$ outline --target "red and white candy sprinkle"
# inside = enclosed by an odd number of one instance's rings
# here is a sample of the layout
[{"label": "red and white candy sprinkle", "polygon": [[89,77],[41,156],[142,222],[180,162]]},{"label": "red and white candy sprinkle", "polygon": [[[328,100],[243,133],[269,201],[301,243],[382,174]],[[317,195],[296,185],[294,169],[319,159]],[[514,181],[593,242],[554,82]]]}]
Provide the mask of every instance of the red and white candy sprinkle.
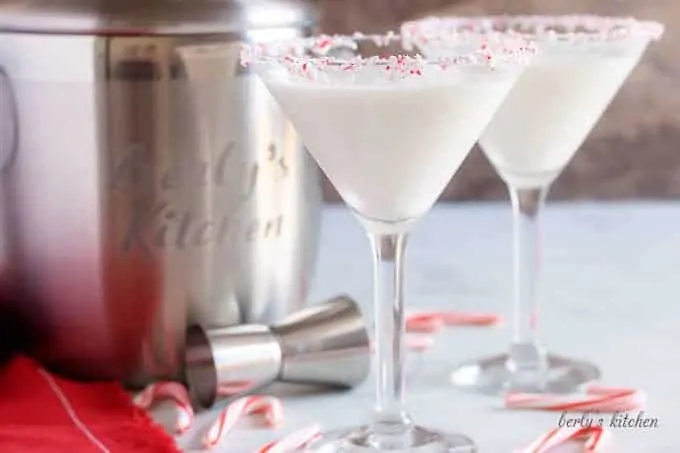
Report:
[{"label": "red and white candy sprinkle", "polygon": [[187,390],[182,384],[175,382],[158,382],[149,385],[141,392],[134,397],[133,402],[136,406],[146,410],[150,409],[156,402],[167,400],[172,401],[178,412],[178,416],[175,431],[179,433],[184,433],[190,429],[194,420],[194,413],[190,398]]},{"label": "red and white candy sprinkle", "polygon": [[510,393],[505,397],[505,407],[509,409],[539,410],[550,411],[609,412],[621,412],[639,409],[646,405],[646,394],[641,390],[626,388],[617,388],[598,386],[592,386],[587,389],[586,395],[578,396],[546,395],[542,394]]},{"label": "red and white candy sprinkle", "polygon": [[[419,79],[427,73],[434,75],[464,66],[483,67],[494,69],[501,65],[522,65],[537,52],[534,45],[519,37],[512,39],[501,33],[486,33],[482,39],[476,35],[449,34],[468,51],[459,52],[455,55],[430,59],[419,55],[395,54],[397,55],[363,57],[356,52],[361,42],[370,41],[383,48],[393,41],[404,41],[402,36],[393,32],[381,35],[365,35],[357,32],[352,35],[324,35],[313,37],[244,45],[241,50],[240,59],[244,68],[254,65],[269,69],[274,68],[282,70],[295,78],[317,81],[349,83],[355,83],[356,79],[346,77],[348,73],[356,75],[362,73],[369,74],[371,82]],[[332,55],[331,51],[347,49],[351,51],[349,56],[341,57]],[[410,50],[405,46],[404,51]]]},{"label": "red and white candy sprinkle", "polygon": [[511,15],[448,17],[428,17],[402,24],[401,33],[409,43],[427,46],[434,42],[446,44],[460,34],[486,33],[499,31],[512,32],[543,40],[566,42],[574,44],[587,44],[600,42],[617,41],[633,37],[658,40],[664,32],[664,26],[658,22],[637,20],[631,17],[611,17],[585,14],[587,15]]},{"label": "red and white candy sprinkle", "polygon": [[314,424],[293,432],[290,434],[276,441],[269,442],[258,449],[256,453],[293,453],[298,451],[317,439],[321,436],[321,426],[318,424]]},{"label": "red and white candy sprinkle", "polygon": [[243,397],[232,402],[220,412],[218,417],[209,428],[204,437],[202,443],[205,448],[212,448],[219,444],[226,434],[230,432],[238,423],[242,419],[246,416],[255,415],[262,415],[268,427],[275,427],[281,424],[283,420],[283,410],[281,402],[276,398],[268,396],[258,396],[255,395]]},{"label": "red and white candy sprinkle", "polygon": [[547,453],[559,445],[573,441],[578,441],[583,442],[583,453],[599,453],[603,452],[609,442],[611,433],[604,428],[599,426],[584,428],[554,428],[544,435],[541,436],[528,446],[515,452],[518,453]]}]

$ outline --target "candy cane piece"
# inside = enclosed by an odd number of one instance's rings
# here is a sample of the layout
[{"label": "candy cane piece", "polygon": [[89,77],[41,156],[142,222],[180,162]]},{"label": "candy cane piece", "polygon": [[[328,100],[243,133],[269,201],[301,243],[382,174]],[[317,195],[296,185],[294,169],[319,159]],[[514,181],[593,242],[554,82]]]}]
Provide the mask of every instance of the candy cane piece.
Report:
[{"label": "candy cane piece", "polygon": [[406,331],[410,333],[435,333],[440,331],[444,324],[442,316],[438,314],[428,313],[416,314],[407,316],[406,321]]},{"label": "candy cane piece", "polygon": [[[421,352],[433,346],[434,342],[433,336],[427,335],[407,335],[404,339],[404,345],[406,349],[414,351]],[[371,353],[375,352],[375,345],[372,340],[370,344],[370,349]]]},{"label": "candy cane piece", "polygon": [[495,326],[502,323],[502,317],[496,314],[474,313],[464,313],[452,311],[430,312],[428,311],[409,314],[406,319],[406,330],[409,332],[418,332],[435,333],[442,329],[443,326],[475,326],[479,327],[488,326]]},{"label": "candy cane piece", "polygon": [[407,349],[414,351],[423,351],[428,349],[432,347],[434,343],[434,338],[431,336],[422,336],[407,336],[405,339],[405,345]]},{"label": "candy cane piece", "polygon": [[544,435],[541,436],[528,446],[518,451],[517,453],[547,453],[557,446],[570,441],[582,441],[585,453],[601,453],[606,446],[610,438],[610,433],[602,427],[595,426],[587,428],[554,428]]},{"label": "candy cane piece", "polygon": [[239,421],[245,416],[252,415],[263,415],[268,426],[274,427],[280,424],[283,419],[283,409],[280,401],[273,397],[252,395],[235,400],[223,409],[216,420],[209,429],[203,439],[203,446],[206,448],[211,448],[219,444],[223,437],[234,428]]},{"label": "candy cane piece", "polygon": [[611,431],[604,428],[601,428],[593,432],[591,436],[588,436],[584,444],[584,448],[587,453],[597,453],[604,450],[611,442]]},{"label": "candy cane piece", "polygon": [[133,402],[135,405],[145,410],[151,408],[156,402],[164,400],[172,401],[178,411],[178,417],[175,429],[179,434],[184,433],[190,429],[194,420],[194,413],[190,398],[187,389],[181,384],[177,382],[157,382],[149,385],[141,392],[134,397]]},{"label": "candy cane piece", "polygon": [[447,312],[443,312],[442,317],[443,321],[446,326],[477,326],[481,327],[486,326],[497,326],[502,324],[503,320],[501,316],[496,314],[478,313],[477,314],[471,313]]},{"label": "candy cane piece", "polygon": [[580,431],[580,429],[570,428],[553,428],[545,434],[539,437],[528,446],[518,451],[517,453],[541,453],[572,439],[575,434]]},{"label": "candy cane piece", "polygon": [[320,437],[321,435],[321,427],[317,424],[313,424],[290,434],[277,441],[269,442],[256,451],[256,453],[292,453],[301,449]]},{"label": "candy cane piece", "polygon": [[623,412],[638,409],[646,405],[646,394],[638,389],[592,386],[587,389],[586,395],[580,396],[570,396],[535,394],[513,393],[508,394],[505,399],[505,407],[509,409],[541,410],[553,411],[612,412]]}]

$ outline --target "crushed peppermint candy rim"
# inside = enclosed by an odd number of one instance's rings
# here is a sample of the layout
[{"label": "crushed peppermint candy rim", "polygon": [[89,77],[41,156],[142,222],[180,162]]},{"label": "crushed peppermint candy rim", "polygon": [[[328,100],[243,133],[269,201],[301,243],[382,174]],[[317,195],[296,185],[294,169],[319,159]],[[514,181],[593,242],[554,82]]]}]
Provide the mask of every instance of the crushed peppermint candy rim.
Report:
[{"label": "crushed peppermint candy rim", "polygon": [[[536,52],[535,46],[519,35],[513,36],[503,33],[490,33],[480,36],[455,34],[455,40],[461,50],[452,55],[436,58],[428,58],[419,54],[413,54],[410,47],[406,47],[402,36],[393,32],[379,35],[366,35],[358,32],[351,35],[325,35],[274,42],[243,45],[241,51],[241,64],[246,67],[252,65],[262,65],[287,70],[288,74],[313,80],[323,78],[324,74],[356,75],[365,72],[385,74],[389,80],[397,80],[423,76],[425,72],[434,69],[441,71],[462,67],[475,67],[491,70],[510,65],[526,65]],[[367,56],[357,55],[359,45],[366,42],[373,43],[377,48],[386,47],[395,43],[400,45],[404,52],[377,56]]]},{"label": "crushed peppermint candy rim", "polygon": [[446,43],[450,36],[456,33],[470,34],[503,33],[519,34],[528,40],[534,42],[561,42],[577,44],[614,43],[634,39],[659,40],[664,32],[664,25],[658,22],[638,20],[632,17],[622,17],[591,15],[564,15],[560,16],[528,15],[499,15],[495,16],[467,16],[431,17],[402,23],[401,33],[410,45],[426,45],[434,42],[439,44]]}]

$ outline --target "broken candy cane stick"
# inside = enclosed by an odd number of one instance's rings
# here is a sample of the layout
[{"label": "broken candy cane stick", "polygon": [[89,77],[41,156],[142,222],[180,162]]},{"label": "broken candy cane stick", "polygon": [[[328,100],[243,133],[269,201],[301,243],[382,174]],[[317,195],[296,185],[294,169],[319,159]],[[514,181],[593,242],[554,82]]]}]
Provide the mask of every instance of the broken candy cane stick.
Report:
[{"label": "broken candy cane stick", "polygon": [[502,319],[499,315],[493,314],[484,314],[464,313],[451,311],[431,312],[416,312],[408,315],[406,321],[406,328],[407,332],[417,332],[436,333],[445,326],[494,326],[502,323]]},{"label": "broken candy cane stick", "polygon": [[317,424],[312,425],[296,431],[286,436],[279,440],[270,442],[261,447],[256,453],[292,453],[298,451],[321,436],[321,427]]},{"label": "broken candy cane stick", "polygon": [[172,401],[178,411],[178,417],[175,429],[178,433],[184,433],[190,429],[194,420],[194,413],[190,398],[187,389],[181,384],[177,382],[157,382],[149,385],[141,392],[134,397],[133,403],[140,408],[147,410],[158,401],[167,400]]},{"label": "broken candy cane stick", "polygon": [[618,388],[598,386],[591,386],[587,390],[585,395],[573,396],[515,393],[508,394],[505,398],[505,407],[511,409],[541,410],[550,411],[609,412],[623,412],[638,409],[644,406],[646,402],[646,395],[640,390],[628,388]]},{"label": "broken candy cane stick", "polygon": [[[428,349],[433,346],[434,342],[434,338],[430,335],[408,335],[404,337],[404,344],[405,348],[412,351],[421,352]],[[371,342],[371,352],[375,352],[375,347],[373,342]]]},{"label": "broken candy cane stick", "polygon": [[251,415],[264,415],[266,423],[270,427],[274,427],[280,424],[283,419],[283,410],[281,402],[277,398],[266,396],[246,396],[232,402],[221,411],[217,419],[210,427],[203,439],[203,446],[206,448],[211,448],[219,444],[225,435],[233,429],[242,418]]},{"label": "broken candy cane stick", "polygon": [[407,349],[414,351],[423,351],[428,349],[432,347],[434,343],[434,338],[431,336],[425,336],[419,335],[417,336],[407,336],[405,339],[405,345]]},{"label": "broken candy cane stick", "polygon": [[547,453],[559,445],[572,441],[583,441],[583,451],[586,453],[599,453],[603,452],[609,442],[611,433],[602,427],[595,426],[586,428],[554,428],[544,435],[541,436],[528,446],[515,452],[518,453]]}]

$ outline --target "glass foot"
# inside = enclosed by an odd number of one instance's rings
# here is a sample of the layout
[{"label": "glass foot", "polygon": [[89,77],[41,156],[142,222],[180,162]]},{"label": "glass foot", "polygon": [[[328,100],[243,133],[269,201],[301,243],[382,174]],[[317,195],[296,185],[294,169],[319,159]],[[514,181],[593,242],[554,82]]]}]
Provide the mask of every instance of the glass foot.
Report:
[{"label": "glass foot", "polygon": [[527,393],[553,393],[564,394],[576,392],[584,385],[600,378],[600,370],[594,365],[583,361],[547,354],[547,368],[542,374],[535,373],[529,376],[512,373],[507,365],[509,356],[505,354],[499,355],[465,363],[457,367],[451,375],[451,382],[457,387],[464,389],[492,395],[504,394],[509,391]]},{"label": "glass foot", "polygon": [[304,451],[314,453],[380,453],[384,452],[401,453],[476,453],[477,449],[472,440],[462,435],[445,433],[425,429],[421,427],[413,427],[403,434],[386,438],[382,436],[379,438],[372,433],[368,427],[364,427],[357,429],[351,429],[328,432],[319,439],[310,444]]}]

